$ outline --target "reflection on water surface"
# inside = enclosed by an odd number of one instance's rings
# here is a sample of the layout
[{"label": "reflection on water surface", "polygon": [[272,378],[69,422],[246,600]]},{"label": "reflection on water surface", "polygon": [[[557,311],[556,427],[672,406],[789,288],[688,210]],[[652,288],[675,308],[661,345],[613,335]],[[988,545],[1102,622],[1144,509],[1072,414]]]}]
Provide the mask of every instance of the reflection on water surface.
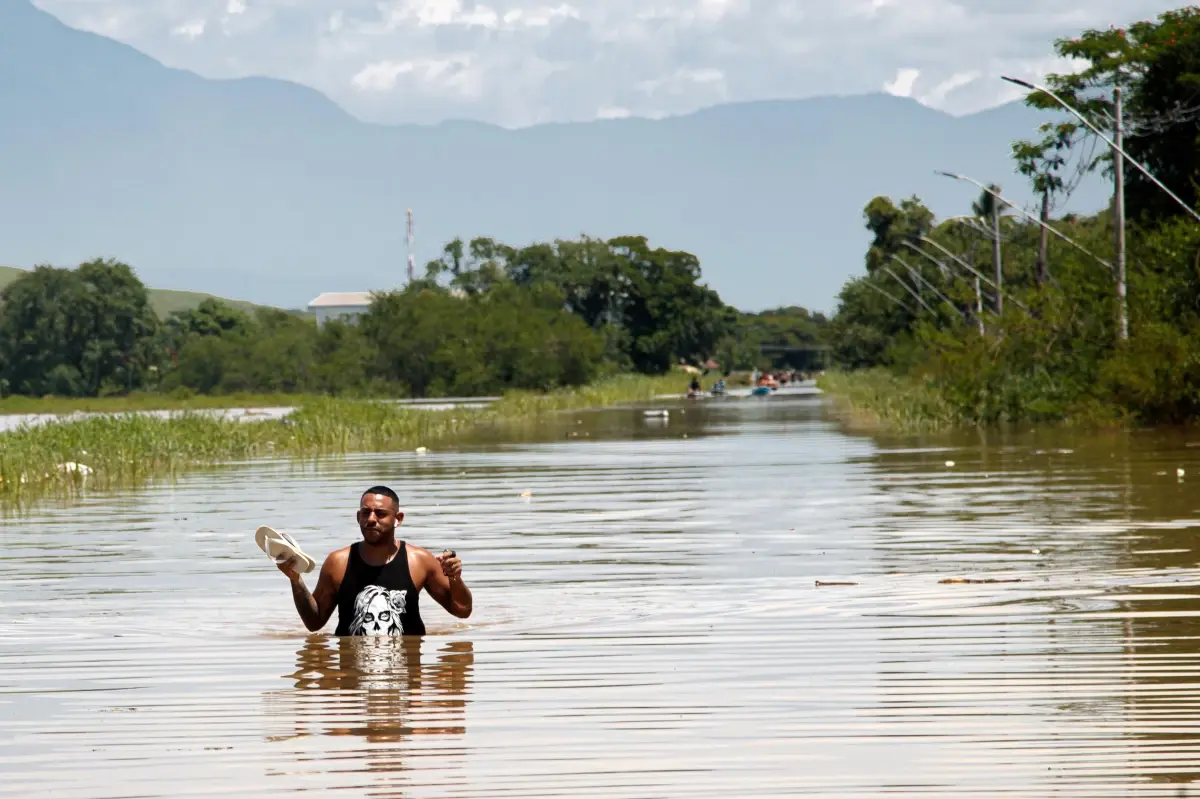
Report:
[{"label": "reflection on water surface", "polygon": [[[390,797],[1069,796],[1179,796],[1200,771],[1200,578],[1193,482],[1200,481],[1200,447],[1179,431],[1095,434],[1021,431],[922,438],[849,435],[823,413],[818,398],[673,403],[669,421],[647,420],[637,408],[570,414],[537,428],[492,431],[445,451],[369,455],[307,464],[270,462],[190,476],[178,484],[36,510],[4,521],[0,557],[0,756],[5,796],[106,797],[327,794]],[[357,641],[306,633],[295,617],[286,583],[254,546],[251,533],[262,522],[290,531],[315,555],[354,541],[357,492],[383,480],[405,497],[407,538],[428,547],[457,549],[476,597],[476,616],[460,623],[430,603],[427,637]],[[943,584],[948,577],[1006,581]]]}]

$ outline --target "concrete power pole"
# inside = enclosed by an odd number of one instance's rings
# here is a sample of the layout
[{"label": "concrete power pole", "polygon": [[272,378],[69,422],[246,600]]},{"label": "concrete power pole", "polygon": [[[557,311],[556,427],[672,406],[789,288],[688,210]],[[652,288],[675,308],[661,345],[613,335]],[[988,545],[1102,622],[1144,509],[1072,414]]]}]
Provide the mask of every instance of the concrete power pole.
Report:
[{"label": "concrete power pole", "polygon": [[406,210],[407,230],[406,234],[407,256],[407,279],[409,284],[413,283],[415,276],[415,266],[413,250],[414,231],[413,218],[413,212],[411,208]]},{"label": "concrete power pole", "polygon": [[[1036,283],[1039,288],[1043,287],[1047,281],[1048,271],[1048,249],[1049,241],[1048,230],[1050,218],[1050,201],[1051,197],[1049,185],[1044,185],[1041,200],[1041,223],[1039,229],[1039,245],[1035,275]],[[1049,181],[1049,175],[1045,178]]]},{"label": "concrete power pole", "polygon": [[[1003,277],[1002,272],[1001,237],[1000,219],[1001,215],[1001,204],[998,198],[993,197],[992,207],[993,245],[994,279],[997,290],[995,301],[995,309],[998,316],[1003,312],[1003,299],[1001,290]],[[995,190],[999,193],[999,189]]]},{"label": "concrete power pole", "polygon": [[977,276],[974,280],[974,285],[976,296],[976,317],[979,335],[983,336],[985,332],[983,317],[983,301],[980,281]]},{"label": "concrete power pole", "polygon": [[1114,216],[1116,289],[1118,308],[1118,338],[1123,341],[1128,339],[1125,218],[1123,135],[1124,137],[1122,92],[1119,87],[1114,89],[1114,101],[1115,131],[1113,155],[1114,167]]}]

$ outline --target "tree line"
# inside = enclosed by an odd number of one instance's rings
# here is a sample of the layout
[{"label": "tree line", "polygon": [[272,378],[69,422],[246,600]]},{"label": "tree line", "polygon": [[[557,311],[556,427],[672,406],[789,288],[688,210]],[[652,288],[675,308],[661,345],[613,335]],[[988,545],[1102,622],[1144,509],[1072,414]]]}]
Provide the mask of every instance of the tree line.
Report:
[{"label": "tree line", "polygon": [[71,270],[40,265],[0,291],[0,394],[97,396],[146,391],[206,393],[271,392],[409,396],[482,395],[510,389],[544,390],[581,384],[617,372],[663,373],[679,362],[701,365],[716,358],[721,370],[772,366],[793,357],[796,344],[820,345],[828,320],[799,307],[748,315],[728,306],[702,281],[699,260],[690,253],[651,247],[644,237],[627,236],[606,240],[583,238],[512,247],[488,238],[450,241],[420,277],[401,289],[375,293],[368,309],[356,320],[332,320],[318,327],[310,315],[267,308],[246,311],[214,298],[160,320],[150,306],[147,290],[129,265],[113,260],[93,260]]},{"label": "tree line", "polygon": [[[886,369],[935,390],[963,420],[977,423],[1066,418],[1171,422],[1194,418],[1200,411],[1200,225],[1190,212],[1200,201],[1200,106],[1194,76],[1200,73],[1200,11],[1185,7],[1124,28],[1097,29],[1055,42],[1058,55],[1079,60],[1080,71],[1046,78],[1047,89],[1081,112],[1100,131],[1115,131],[1119,109],[1125,150],[1181,199],[1186,209],[1113,151],[1090,127],[1064,115],[1057,101],[1044,91],[1032,91],[1027,104],[1056,112],[1035,140],[1013,143],[1014,171],[1029,181],[1038,200],[1031,210],[1010,206],[1000,186],[990,183],[961,215],[939,221],[918,197],[872,199],[864,209],[864,222],[873,239],[865,256],[865,273],[844,285],[829,333],[835,362],[845,369]],[[1113,179],[1120,163],[1126,188],[1101,212],[1084,216],[1053,213],[1084,176],[1098,171]],[[1114,101],[1119,87],[1123,109]]]}]

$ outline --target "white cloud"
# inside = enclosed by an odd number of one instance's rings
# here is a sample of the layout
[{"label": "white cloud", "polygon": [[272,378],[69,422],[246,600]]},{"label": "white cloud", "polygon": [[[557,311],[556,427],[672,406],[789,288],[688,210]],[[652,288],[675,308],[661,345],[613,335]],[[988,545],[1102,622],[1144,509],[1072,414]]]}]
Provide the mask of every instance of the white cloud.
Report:
[{"label": "white cloud", "polygon": [[384,5],[388,10],[386,16],[385,30],[390,32],[411,29],[414,24],[418,27],[459,26],[477,26],[492,28],[497,26],[500,18],[498,13],[487,5],[477,4],[465,8],[462,0],[401,0]]},{"label": "white cloud", "polygon": [[203,19],[186,22],[173,28],[171,31],[172,35],[191,40],[193,40],[203,35],[207,26],[207,21]]},{"label": "white cloud", "polygon": [[545,27],[558,20],[565,19],[580,19],[580,12],[575,7],[565,4],[553,7],[537,7],[530,9],[515,8],[508,11],[504,14],[503,21],[507,27],[512,28],[524,26],[535,27]]},{"label": "white cloud", "polygon": [[632,116],[632,112],[627,108],[611,106],[606,106],[598,109],[596,113],[596,118],[601,119],[620,119]]},{"label": "white cloud", "polygon": [[883,88],[887,93],[902,97],[911,97],[914,86],[921,73],[920,69],[908,68],[903,68],[898,70],[894,79],[884,83]]},{"label": "white cloud", "polygon": [[948,96],[957,90],[970,85],[982,77],[982,73],[976,70],[972,70],[958,73],[935,85],[930,91],[922,93],[919,97],[920,101],[928,105],[939,106],[945,103]]},{"label": "white cloud", "polygon": [[388,92],[395,88],[404,76],[414,78],[418,91],[439,91],[450,90],[468,96],[478,91],[480,83],[470,70],[472,58],[468,53],[449,58],[396,61],[383,61],[369,64],[352,78],[353,87],[363,92]]},{"label": "white cloud", "polygon": [[385,92],[395,87],[399,75],[411,73],[414,68],[413,62],[400,62],[384,61],[370,64],[365,67],[352,78],[352,84],[361,91],[380,92]]},{"label": "white cloud", "polygon": [[[154,0],[34,0],[72,25],[120,38],[172,66],[190,68],[208,76],[270,75],[305,83],[323,91],[361,117],[384,122],[431,122],[448,117],[475,118],[510,125],[596,117],[607,108],[642,117],[687,112],[716,102],[888,91],[955,113],[971,112],[1019,96],[1019,91],[998,79],[1007,72],[1032,79],[1061,68],[1053,53],[1053,39],[1077,34],[1082,29],[1147,18],[1178,5],[1167,0]],[[206,35],[216,24],[227,36]]]}]

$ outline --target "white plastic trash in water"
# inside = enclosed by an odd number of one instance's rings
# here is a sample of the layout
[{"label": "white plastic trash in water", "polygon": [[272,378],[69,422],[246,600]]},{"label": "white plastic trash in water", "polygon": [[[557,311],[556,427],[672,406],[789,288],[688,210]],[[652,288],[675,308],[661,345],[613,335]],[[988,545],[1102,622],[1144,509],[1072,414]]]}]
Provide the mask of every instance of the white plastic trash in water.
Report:
[{"label": "white plastic trash in water", "polygon": [[647,410],[644,412],[644,416],[652,418],[669,418],[669,410],[662,409],[664,410]]}]

